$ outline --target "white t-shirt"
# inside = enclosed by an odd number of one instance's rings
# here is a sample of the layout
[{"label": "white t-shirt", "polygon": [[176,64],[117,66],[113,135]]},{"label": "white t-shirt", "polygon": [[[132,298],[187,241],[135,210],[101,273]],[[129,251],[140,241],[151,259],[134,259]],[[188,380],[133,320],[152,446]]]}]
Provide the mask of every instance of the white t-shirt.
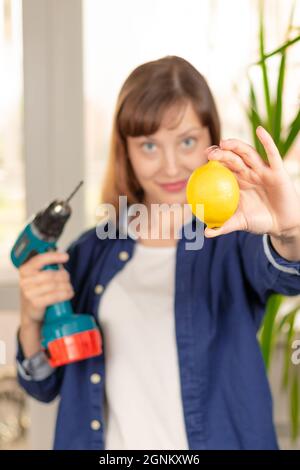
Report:
[{"label": "white t-shirt", "polygon": [[105,449],[138,450],[145,449],[166,450],[179,449],[184,450],[188,449],[181,395],[178,359],[175,330],[174,305],[175,272],[176,260],[176,247],[149,247],[136,242],[134,254],[124,267],[109,283],[100,303],[99,312],[99,320],[104,337],[105,367],[106,371],[105,386],[106,404],[105,408],[106,418]]}]

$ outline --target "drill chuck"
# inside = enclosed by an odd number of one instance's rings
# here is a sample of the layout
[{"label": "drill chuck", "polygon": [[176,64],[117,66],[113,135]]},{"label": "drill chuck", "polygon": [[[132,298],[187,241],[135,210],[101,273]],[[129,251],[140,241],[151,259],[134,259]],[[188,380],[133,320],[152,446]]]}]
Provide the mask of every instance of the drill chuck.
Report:
[{"label": "drill chuck", "polygon": [[32,223],[40,235],[44,240],[52,241],[56,241],[60,236],[63,231],[65,225],[71,214],[71,208],[67,202],[62,200],[55,200],[43,210],[38,213],[35,217]]}]

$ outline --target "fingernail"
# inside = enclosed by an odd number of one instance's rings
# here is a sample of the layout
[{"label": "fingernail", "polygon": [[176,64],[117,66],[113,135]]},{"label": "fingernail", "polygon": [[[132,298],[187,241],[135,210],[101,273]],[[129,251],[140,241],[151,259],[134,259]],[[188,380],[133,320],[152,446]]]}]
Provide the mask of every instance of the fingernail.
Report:
[{"label": "fingernail", "polygon": [[218,148],[218,146],[217,145],[213,145],[209,147],[205,150],[207,150],[209,152],[214,150]]},{"label": "fingernail", "polygon": [[68,259],[69,257],[68,253],[60,253],[62,259]]}]

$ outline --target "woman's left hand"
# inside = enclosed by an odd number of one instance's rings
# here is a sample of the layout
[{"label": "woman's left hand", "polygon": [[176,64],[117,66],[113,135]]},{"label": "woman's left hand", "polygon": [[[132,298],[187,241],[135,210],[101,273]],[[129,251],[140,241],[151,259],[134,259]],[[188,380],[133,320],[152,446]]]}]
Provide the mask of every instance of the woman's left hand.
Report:
[{"label": "woman's left hand", "polygon": [[242,230],[260,234],[266,233],[281,240],[287,238],[300,237],[300,200],[292,181],[284,167],[282,159],[276,146],[270,135],[263,127],[259,126],[256,131],[257,135],[265,150],[268,158],[268,164],[263,160],[253,147],[237,139],[222,140],[218,148],[211,150],[207,149],[207,156],[209,160],[218,160],[232,171],[236,176],[240,189],[240,199],[236,213],[218,229],[205,229],[205,237],[212,237],[238,230]]}]

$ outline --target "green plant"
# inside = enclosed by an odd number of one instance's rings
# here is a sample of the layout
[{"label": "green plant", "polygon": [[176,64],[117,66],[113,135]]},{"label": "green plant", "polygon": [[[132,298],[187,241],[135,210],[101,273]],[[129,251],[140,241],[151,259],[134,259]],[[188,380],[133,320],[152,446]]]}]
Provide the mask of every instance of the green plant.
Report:
[{"label": "green plant", "polygon": [[[270,53],[265,52],[265,35],[263,2],[260,2],[259,49],[259,60],[249,68],[259,67],[261,72],[261,83],[255,87],[249,73],[249,104],[246,110],[248,120],[251,126],[254,144],[258,152],[264,160],[268,160],[265,152],[256,135],[256,128],[260,125],[266,128],[273,138],[284,160],[300,131],[300,109],[297,110],[296,114],[287,127],[283,127],[284,95],[285,79],[287,67],[287,55],[290,48],[300,40],[299,28],[293,27],[293,21],[295,2],[293,5],[284,43]],[[293,441],[300,435],[300,417],[299,372],[291,361],[291,346],[296,334],[295,323],[296,316],[300,313],[300,304],[283,316],[279,316],[280,308],[284,304],[285,297],[274,293],[268,300],[263,324],[259,333],[259,337],[263,356],[267,370],[270,366],[274,347],[279,341],[283,341],[284,349],[284,364],[282,372],[282,386],[289,395],[289,402],[291,425],[291,436]],[[272,94],[269,80],[270,74],[269,59],[275,56],[279,57],[279,62],[276,89]],[[258,108],[258,86],[264,97],[263,111]]]}]

